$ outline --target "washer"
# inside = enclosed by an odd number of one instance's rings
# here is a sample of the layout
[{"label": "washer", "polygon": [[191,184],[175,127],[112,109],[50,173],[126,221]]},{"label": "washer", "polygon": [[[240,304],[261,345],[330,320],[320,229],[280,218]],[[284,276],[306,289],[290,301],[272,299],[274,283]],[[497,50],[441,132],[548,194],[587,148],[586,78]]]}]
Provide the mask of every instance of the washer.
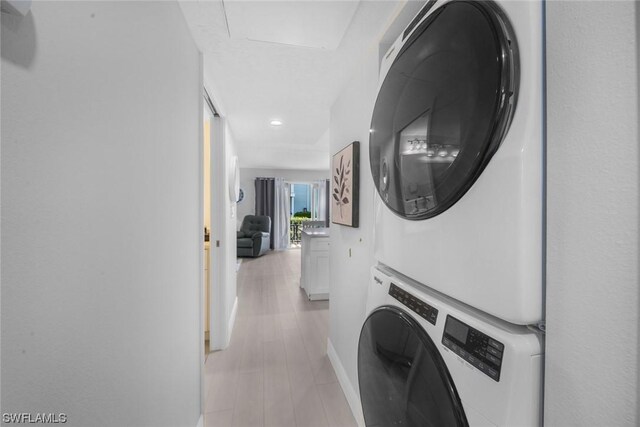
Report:
[{"label": "washer", "polygon": [[381,64],[381,81],[370,128],[369,152],[372,177],[380,197],[375,197],[375,256],[378,261],[426,285],[499,318],[517,324],[534,324],[542,321],[543,202],[543,3],[530,1],[435,1],[431,0],[387,52]]},{"label": "washer", "polygon": [[366,425],[370,427],[379,426],[537,426],[541,425],[542,399],[541,393],[542,345],[540,336],[524,326],[514,325],[492,317],[391,273],[374,267],[372,271],[367,304],[368,315],[361,332],[358,350],[358,371],[360,395]]}]

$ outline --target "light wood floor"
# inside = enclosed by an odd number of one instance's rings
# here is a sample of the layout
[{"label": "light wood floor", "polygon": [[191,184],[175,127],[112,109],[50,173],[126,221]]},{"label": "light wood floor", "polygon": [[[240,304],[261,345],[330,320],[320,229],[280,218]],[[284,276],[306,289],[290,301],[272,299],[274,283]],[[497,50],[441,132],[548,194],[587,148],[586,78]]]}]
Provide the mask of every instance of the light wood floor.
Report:
[{"label": "light wood floor", "polygon": [[290,426],[336,426],[357,426],[326,353],[328,330],[328,301],[309,302],[299,286],[300,270],[300,250],[271,252],[259,258],[243,260],[238,275],[238,313],[229,349],[210,354],[205,365],[206,383],[205,427],[234,426],[240,427],[259,426],[285,427]]}]

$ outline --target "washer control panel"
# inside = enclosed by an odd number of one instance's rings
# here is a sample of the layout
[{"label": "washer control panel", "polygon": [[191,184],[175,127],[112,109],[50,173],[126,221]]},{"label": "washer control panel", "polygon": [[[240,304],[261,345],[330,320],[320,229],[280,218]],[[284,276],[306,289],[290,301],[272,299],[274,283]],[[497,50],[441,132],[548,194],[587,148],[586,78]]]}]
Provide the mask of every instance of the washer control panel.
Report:
[{"label": "washer control panel", "polygon": [[504,350],[504,345],[500,342],[477,330],[469,326],[449,314],[447,317],[442,340],[442,344],[466,361],[497,382],[499,382]]},{"label": "washer control panel", "polygon": [[434,325],[436,325],[438,310],[435,308],[422,301],[408,292],[391,283],[389,290],[389,294],[404,305],[423,318]]}]

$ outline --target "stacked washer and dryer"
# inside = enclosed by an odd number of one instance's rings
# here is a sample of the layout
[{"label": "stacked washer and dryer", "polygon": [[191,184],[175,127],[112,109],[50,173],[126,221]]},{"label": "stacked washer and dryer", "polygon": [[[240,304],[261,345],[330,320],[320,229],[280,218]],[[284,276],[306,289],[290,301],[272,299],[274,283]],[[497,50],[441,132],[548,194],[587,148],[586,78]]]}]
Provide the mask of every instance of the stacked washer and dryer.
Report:
[{"label": "stacked washer and dryer", "polygon": [[372,269],[367,305],[368,316],[363,325],[358,350],[358,370],[360,394],[366,426],[534,426],[542,424],[543,323],[543,211],[544,207],[543,80],[543,3],[538,1],[492,1],[430,0],[386,53],[381,65],[381,79],[370,131],[369,155],[373,180],[378,192],[375,203],[375,265]]}]

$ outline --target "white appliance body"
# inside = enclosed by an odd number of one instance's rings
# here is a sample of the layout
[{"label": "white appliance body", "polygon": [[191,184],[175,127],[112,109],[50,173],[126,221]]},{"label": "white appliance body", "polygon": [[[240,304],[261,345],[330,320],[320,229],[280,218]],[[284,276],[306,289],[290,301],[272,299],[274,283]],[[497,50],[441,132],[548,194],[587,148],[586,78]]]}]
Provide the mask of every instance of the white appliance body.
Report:
[{"label": "white appliance body", "polygon": [[[374,201],[375,220],[374,256],[376,260],[423,284],[492,315],[515,324],[525,325],[539,323],[543,317],[543,165],[543,7],[539,1],[496,1],[510,23],[517,41],[519,62],[519,80],[517,100],[511,123],[502,141],[485,168],[462,197],[446,210],[428,219],[410,220],[398,215],[388,208],[378,194]],[[385,76],[403,46],[402,35],[389,50],[381,65],[380,89],[384,84]],[[424,17],[423,21],[451,2],[439,0]]]},{"label": "white appliance body", "polygon": [[[510,324],[485,314],[404,278],[400,279],[391,272],[374,267],[371,272],[367,303],[367,316],[382,306],[397,307],[410,315],[428,335],[436,346],[449,372],[452,383],[457,391],[469,426],[538,426],[542,424],[542,396],[541,385],[543,357],[541,337],[524,326]],[[445,326],[451,317],[479,333],[503,345],[499,381],[495,380],[468,361],[469,355],[461,355],[459,351],[455,351],[445,335]],[[411,298],[415,298],[411,305],[418,301],[438,311],[434,325],[404,304],[390,295],[390,288],[394,285],[397,294],[399,289]],[[367,390],[362,390],[362,379],[360,379],[361,397],[366,400]],[[415,389],[432,386],[428,384],[412,384]],[[417,365],[415,358],[410,364]],[[395,370],[392,365],[387,372]],[[429,396],[428,392],[421,396]]]}]

